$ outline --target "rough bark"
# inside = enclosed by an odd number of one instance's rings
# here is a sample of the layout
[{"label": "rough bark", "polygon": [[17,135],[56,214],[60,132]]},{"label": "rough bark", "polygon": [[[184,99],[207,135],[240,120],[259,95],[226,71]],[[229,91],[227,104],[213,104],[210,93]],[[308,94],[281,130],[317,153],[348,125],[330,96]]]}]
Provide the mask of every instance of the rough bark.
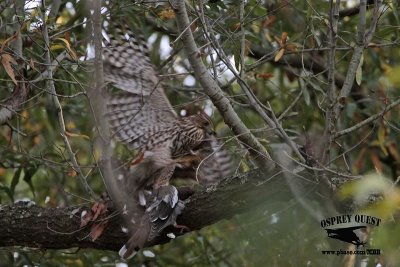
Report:
[{"label": "rough bark", "polygon": [[[84,248],[92,248],[106,250],[118,250],[127,239],[127,235],[122,230],[120,216],[113,216],[101,237],[97,241],[92,241],[89,236],[90,227],[80,228],[80,217],[83,210],[88,210],[88,207],[79,207],[79,211],[75,212],[78,207],[52,208],[42,207],[25,203],[8,206],[0,205],[0,247],[9,246],[24,246],[45,249],[63,249],[75,247]],[[223,219],[227,219],[237,214],[251,210],[261,204],[271,204],[271,210],[279,203],[284,203],[293,198],[281,174],[267,175],[261,171],[255,170],[241,176],[226,179],[217,186],[210,187],[206,189],[199,188],[186,203],[186,207],[182,215],[178,217],[178,223],[186,226],[192,231],[197,230]],[[147,246],[169,242],[167,237],[156,240]],[[314,184],[299,178],[307,189],[314,188]]]}]

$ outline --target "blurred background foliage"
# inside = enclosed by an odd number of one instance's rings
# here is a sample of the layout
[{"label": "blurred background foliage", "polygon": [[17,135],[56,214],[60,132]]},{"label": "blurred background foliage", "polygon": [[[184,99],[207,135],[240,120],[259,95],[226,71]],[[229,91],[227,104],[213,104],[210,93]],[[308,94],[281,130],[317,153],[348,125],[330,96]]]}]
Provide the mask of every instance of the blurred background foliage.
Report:
[{"label": "blurred background foliage", "polygon": [[[244,26],[246,39],[246,81],[262,104],[268,101],[278,116],[297,99],[282,121],[284,128],[300,144],[317,146],[325,125],[324,110],[326,106],[325,95],[328,83],[323,71],[315,73],[283,63],[277,64],[284,54],[301,60],[326,64],[327,52],[327,24],[330,7],[329,1],[316,1],[284,0],[267,1],[247,0],[245,8]],[[277,203],[272,211],[266,198],[265,203],[247,213],[176,239],[168,244],[147,249],[129,263],[133,266],[336,266],[343,259],[336,256],[322,256],[320,250],[345,248],[341,242],[328,240],[323,229],[294,199],[292,203]],[[85,88],[92,85],[93,70],[90,60],[93,55],[91,15],[91,2],[86,0],[43,1],[25,0],[23,13],[17,16],[22,24],[23,54],[22,62],[27,66],[26,81],[35,80],[44,70],[44,43],[41,28],[43,17],[55,3],[60,3],[59,11],[53,20],[48,20],[52,60],[63,53],[68,54],[68,58],[61,61],[54,74],[56,90],[63,109],[68,137],[78,161],[92,188],[99,194],[105,189],[96,169],[95,126]],[[0,204],[8,204],[21,200],[31,200],[40,205],[51,207],[90,204],[89,197],[77,180],[60,134],[57,112],[44,80],[29,83],[31,90],[28,99],[13,119],[0,127]],[[106,31],[114,21],[127,23],[149,39],[152,60],[162,75],[170,101],[183,116],[202,108],[211,114],[219,135],[226,138],[226,146],[238,163],[238,171],[245,171],[253,167],[246,154],[235,140],[196,82],[178,38],[174,14],[166,2],[140,3],[121,1],[104,1],[102,12]],[[400,162],[399,150],[400,108],[394,108],[372,126],[367,126],[339,139],[331,151],[332,167],[354,174],[377,173],[372,188],[381,187],[387,198],[369,209],[373,213],[379,213],[386,224],[372,231],[371,244],[385,252],[381,257],[370,256],[365,258],[368,266],[374,266],[379,262],[397,264],[399,260],[400,243],[396,237],[400,232],[396,222],[400,193],[393,184],[399,178]],[[362,68],[358,70],[361,98],[349,100],[339,128],[345,129],[382,110],[400,96],[399,9],[397,1],[385,1],[372,45],[364,51]],[[210,71],[218,80],[243,121],[270,150],[271,144],[281,142],[265,126],[264,122],[251,106],[227,67],[214,55],[210,55],[210,43],[202,31],[202,26],[197,20],[191,27],[205,63],[209,65]],[[87,250],[47,251],[23,248],[0,248],[0,266],[125,266],[114,252]],[[240,32],[239,1],[203,1],[204,15],[226,56],[236,68],[240,69]],[[346,74],[355,41],[358,15],[351,15],[340,20],[336,56],[336,71],[342,75]],[[12,25],[19,0],[3,0],[0,4],[0,30],[1,53],[14,56],[9,39],[13,33]],[[0,108],[12,93],[14,85],[3,64],[0,68]],[[363,181],[345,188],[343,195],[368,194],[369,183]],[[135,154],[117,143],[114,152],[122,159],[129,160]],[[188,11],[192,20],[199,16],[199,1],[188,1]],[[341,1],[341,9],[351,9],[358,1]]]}]

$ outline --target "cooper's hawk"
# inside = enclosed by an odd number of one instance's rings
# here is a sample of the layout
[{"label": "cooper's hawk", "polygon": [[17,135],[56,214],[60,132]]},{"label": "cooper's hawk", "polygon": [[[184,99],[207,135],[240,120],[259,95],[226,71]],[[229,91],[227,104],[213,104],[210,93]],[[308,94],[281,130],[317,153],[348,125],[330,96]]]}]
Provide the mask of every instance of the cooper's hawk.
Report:
[{"label": "cooper's hawk", "polygon": [[[154,238],[166,227],[174,224],[183,207],[177,198],[177,189],[169,184],[169,180],[174,173],[176,167],[191,170],[185,174],[194,180],[199,173],[205,183],[219,179],[230,172],[231,166],[230,159],[225,152],[218,147],[218,142],[213,136],[213,125],[211,119],[204,113],[181,118],[177,116],[166,96],[154,68],[150,61],[148,49],[145,40],[138,35],[134,35],[131,31],[116,27],[113,34],[108,34],[109,41],[103,53],[104,57],[104,69],[105,79],[113,85],[117,90],[108,101],[108,118],[114,137],[127,144],[130,148],[139,150],[139,156],[135,163],[133,173],[130,177],[134,180],[127,186],[127,190],[136,192],[150,186],[153,190],[151,194],[152,198],[147,204],[145,213],[140,220],[140,224],[128,242],[120,251],[121,256],[127,258],[131,256],[148,241]],[[186,158],[192,158],[186,166]]]},{"label": "cooper's hawk", "polygon": [[213,126],[209,117],[203,113],[179,119],[164,93],[162,86],[148,57],[148,49],[144,41],[135,39],[132,33],[127,36],[117,27],[115,35],[109,35],[110,39],[109,46],[104,51],[104,71],[106,80],[112,82],[115,87],[122,90],[117,95],[113,95],[109,102],[109,122],[115,136],[131,148],[138,149],[143,153],[143,160],[152,160],[157,168],[164,167],[173,163],[176,159],[189,154],[205,140],[208,133],[210,136],[213,132]]}]

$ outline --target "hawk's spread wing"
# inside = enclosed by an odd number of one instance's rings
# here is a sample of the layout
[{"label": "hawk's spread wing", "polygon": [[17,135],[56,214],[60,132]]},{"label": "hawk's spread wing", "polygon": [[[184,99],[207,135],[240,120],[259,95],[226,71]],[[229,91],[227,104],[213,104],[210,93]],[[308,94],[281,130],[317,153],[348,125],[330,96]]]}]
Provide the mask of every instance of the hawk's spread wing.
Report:
[{"label": "hawk's spread wing", "polygon": [[133,148],[139,148],[145,144],[155,130],[166,128],[177,118],[177,116],[165,94],[149,57],[148,49],[145,42],[141,37],[135,38],[131,31],[122,32],[120,28],[116,27],[113,34],[108,35],[109,41],[103,52],[104,60],[104,73],[106,81],[111,82],[120,92],[112,96],[108,103],[110,125],[117,138],[126,143]]},{"label": "hawk's spread wing", "polygon": [[[134,34],[125,27],[109,27],[114,31],[108,34],[109,40],[103,52],[104,61],[104,78],[117,89],[108,102],[108,117],[112,132],[119,140],[127,144],[132,148],[143,148],[149,144],[157,156],[162,155],[162,151],[157,150],[157,142],[164,142],[166,138],[171,138],[171,126],[178,118],[165,94],[156,72],[150,60],[148,48],[144,39],[139,34]],[[205,184],[213,183],[231,174],[233,165],[230,157],[227,151],[220,148],[220,144],[214,139],[205,142],[201,149],[202,161],[196,173],[191,172],[189,177],[200,177],[200,181]]]},{"label": "hawk's spread wing", "polygon": [[205,144],[202,152],[204,159],[200,163],[196,170],[197,175],[196,179],[198,179],[203,184],[212,184],[218,182],[224,178],[228,177],[233,173],[234,167],[233,161],[230,155],[226,150],[222,148],[222,143],[214,137],[211,137],[211,140]]}]

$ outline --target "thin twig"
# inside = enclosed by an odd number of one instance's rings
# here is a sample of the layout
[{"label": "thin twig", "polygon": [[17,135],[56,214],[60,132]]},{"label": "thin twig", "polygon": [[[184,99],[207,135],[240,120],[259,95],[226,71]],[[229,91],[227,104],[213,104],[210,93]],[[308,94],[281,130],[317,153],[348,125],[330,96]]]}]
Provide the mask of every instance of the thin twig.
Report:
[{"label": "thin twig", "polygon": [[330,49],[328,55],[328,81],[329,85],[327,93],[327,107],[325,111],[325,125],[324,138],[323,153],[320,157],[323,163],[329,160],[330,150],[331,145],[332,141],[332,136],[335,132],[335,126],[336,122],[334,114],[334,107],[336,99],[337,91],[336,93],[335,74],[335,63],[336,45],[338,34],[337,36],[338,29],[339,13],[340,1],[336,0],[334,5],[333,0],[330,0],[330,4],[329,29],[329,34],[328,36]]},{"label": "thin twig", "polygon": [[[60,133],[62,138],[64,142],[65,147],[69,155],[73,169],[77,174],[78,179],[92,198],[96,199],[97,197],[95,193],[88,184],[83,174],[77,161],[68,139],[66,135],[66,129],[63,112],[62,108],[57,96],[53,79],[51,59],[49,38],[47,26],[45,18],[45,14],[43,11],[43,36],[45,44],[45,48],[46,52],[45,55],[45,61],[47,65],[48,80],[46,82],[47,86],[52,94],[51,98],[52,98],[54,104],[57,110],[60,128]],[[43,8],[45,5],[44,0],[42,0]]]},{"label": "thin twig", "polygon": [[[251,106],[258,112],[261,117],[275,132],[275,134],[282,138],[292,149],[301,161],[303,162],[305,161],[303,157],[298,149],[296,144],[291,140],[281,125],[277,120],[274,120],[267,114],[266,109],[272,115],[273,111],[270,107],[266,107],[255,95],[249,86],[246,82],[236,70],[229,61],[223,50],[219,44],[218,40],[213,36],[212,32],[205,32],[206,37],[208,38],[218,56],[224,63],[233,74],[236,78],[239,85],[249,100]],[[243,55],[241,60],[244,60],[244,49],[243,42],[245,43],[245,39],[243,40],[243,33],[242,35],[242,46],[241,53]],[[241,68],[244,68],[244,62],[242,62]],[[204,21],[200,20],[203,25],[204,25]],[[275,117],[275,114],[270,116]],[[244,70],[243,70],[242,74],[244,74]]]},{"label": "thin twig", "polygon": [[362,55],[364,50],[368,45],[371,41],[377,25],[379,17],[380,8],[382,4],[382,0],[376,0],[374,7],[373,13],[373,17],[368,31],[366,31],[366,0],[361,0],[360,2],[359,23],[357,29],[357,35],[356,46],[354,50],[344,82],[339,94],[335,103],[334,110],[335,121],[339,119],[341,111],[343,110],[345,106],[346,100],[350,93],[353,86],[357,69],[359,66]]},{"label": "thin twig", "polygon": [[387,112],[399,105],[400,105],[400,97],[399,99],[390,104],[391,105],[386,106],[384,110],[379,113],[376,114],[351,127],[341,131],[337,132],[334,136],[335,139],[355,131],[368,124],[373,122],[378,119],[383,117]]}]

